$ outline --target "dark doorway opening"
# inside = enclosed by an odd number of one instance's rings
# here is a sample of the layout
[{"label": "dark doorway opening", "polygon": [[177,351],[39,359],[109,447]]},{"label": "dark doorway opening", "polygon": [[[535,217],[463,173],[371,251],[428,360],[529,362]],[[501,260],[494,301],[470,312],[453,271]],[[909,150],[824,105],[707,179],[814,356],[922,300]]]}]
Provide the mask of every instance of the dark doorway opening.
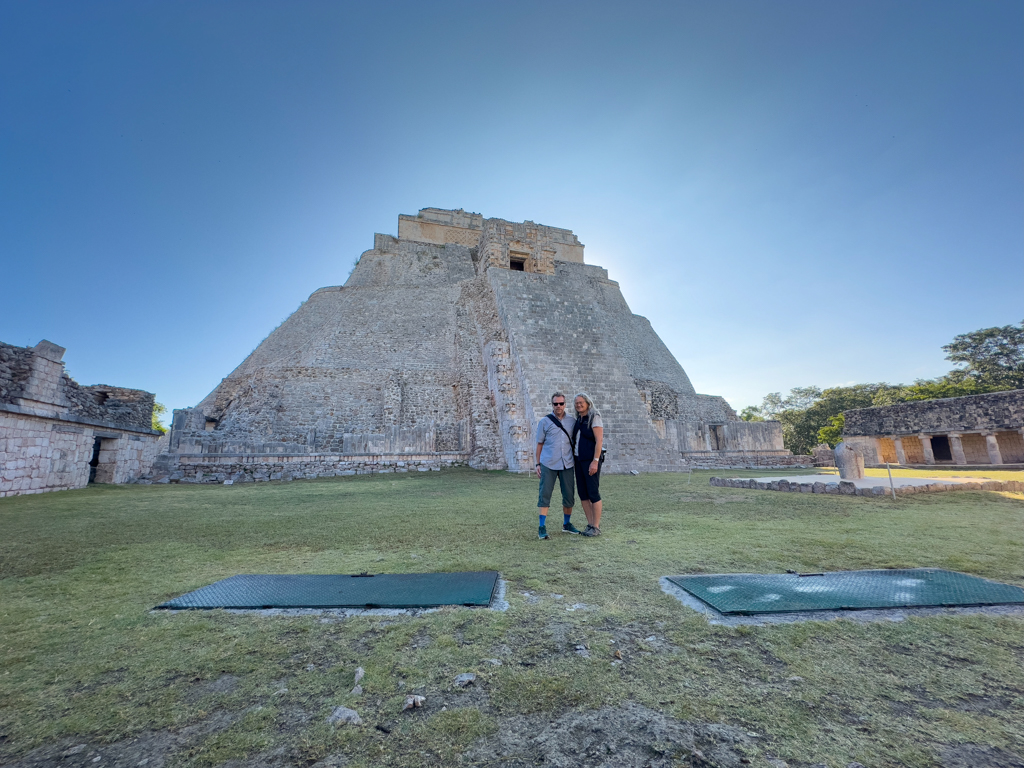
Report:
[{"label": "dark doorway opening", "polygon": [[936,461],[953,461],[949,440],[947,436],[933,436],[931,439],[933,454]]},{"label": "dark doorway opening", "polygon": [[93,483],[95,482],[102,442],[102,438],[96,437],[94,440],[93,450],[91,459],[89,463],[89,476],[88,483]]},{"label": "dark doorway opening", "polygon": [[518,258],[510,258],[510,269],[514,271],[525,271],[525,259]]}]

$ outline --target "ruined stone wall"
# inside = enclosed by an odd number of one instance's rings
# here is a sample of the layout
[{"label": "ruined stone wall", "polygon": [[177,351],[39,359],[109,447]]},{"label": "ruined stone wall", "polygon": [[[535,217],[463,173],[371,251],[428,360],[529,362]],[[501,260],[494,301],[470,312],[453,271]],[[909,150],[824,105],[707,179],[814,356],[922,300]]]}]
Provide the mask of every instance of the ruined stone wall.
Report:
[{"label": "ruined stone wall", "polygon": [[183,456],[166,472],[160,473],[158,477],[141,480],[142,484],[163,483],[236,483],[282,481],[375,474],[438,471],[444,468],[468,464],[469,454],[448,453],[444,454],[430,453],[399,456],[389,454],[341,455],[319,454],[307,456],[288,455],[279,457],[251,455],[227,456],[217,455]]},{"label": "ruined stone wall", "polygon": [[129,429],[151,430],[155,394],[139,390],[103,385],[81,386],[65,373],[63,384],[63,393],[70,417],[82,420],[92,420]]},{"label": "ruined stone wall", "polygon": [[96,482],[115,483],[129,483],[148,473],[159,450],[159,442],[156,436],[125,432],[106,427],[63,422],[42,416],[0,410],[0,497],[84,487],[88,483],[95,439],[103,440]]},{"label": "ruined stone wall", "polygon": [[850,410],[845,412],[844,436],[899,435],[957,432],[967,430],[1013,430],[1024,427],[1024,390],[1009,391],[953,398],[908,402],[895,405]]},{"label": "ruined stone wall", "polygon": [[711,424],[701,421],[679,421],[677,427],[681,451],[707,451],[784,452],[781,422],[774,421],[756,422],[734,421],[717,424]]},{"label": "ruined stone wall", "polygon": [[692,469],[715,469],[720,468],[743,469],[765,469],[810,467],[814,465],[813,456],[793,455],[789,450],[773,452],[715,451],[684,453],[686,467]]},{"label": "ruined stone wall", "polygon": [[62,359],[65,349],[44,340],[32,348],[22,348],[0,343],[0,496],[77,488],[88,484],[95,441],[101,440],[97,481],[111,483],[130,482],[149,472],[159,447],[158,434],[151,430],[154,395],[144,391],[104,385],[81,386],[64,371]]},{"label": "ruined stone wall", "polygon": [[0,342],[0,402],[7,403],[13,403],[15,399],[22,397],[23,389],[31,371],[33,353],[30,348],[18,347]]}]

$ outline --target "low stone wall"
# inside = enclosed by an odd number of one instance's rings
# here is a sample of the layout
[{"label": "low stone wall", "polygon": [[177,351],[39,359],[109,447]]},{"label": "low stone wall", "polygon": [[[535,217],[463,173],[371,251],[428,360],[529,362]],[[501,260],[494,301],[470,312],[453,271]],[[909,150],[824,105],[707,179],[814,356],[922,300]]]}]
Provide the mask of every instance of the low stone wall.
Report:
[{"label": "low stone wall", "polygon": [[[756,478],[724,478],[712,477],[709,482],[711,486],[804,493],[821,493],[837,495],[850,495],[879,497],[890,496],[892,491],[888,485],[878,485],[871,487],[859,488],[851,481],[801,483],[791,482],[785,479],[768,481]],[[1024,481],[981,481],[958,483],[937,483],[916,486],[910,485],[896,487],[896,496],[904,496],[919,493],[928,493],[975,490],[1024,492]]]},{"label": "low stone wall", "polygon": [[468,464],[469,453],[450,453],[446,454],[372,455],[230,455],[176,456],[177,464],[162,464],[158,460],[153,474],[139,480],[139,484],[168,483],[221,483],[228,481],[235,483],[281,481],[355,475],[437,471],[443,468]]},{"label": "low stone wall", "polygon": [[682,451],[683,463],[687,468],[698,469],[760,469],[813,467],[814,457],[793,455],[788,451],[763,451],[755,452],[733,451]]}]

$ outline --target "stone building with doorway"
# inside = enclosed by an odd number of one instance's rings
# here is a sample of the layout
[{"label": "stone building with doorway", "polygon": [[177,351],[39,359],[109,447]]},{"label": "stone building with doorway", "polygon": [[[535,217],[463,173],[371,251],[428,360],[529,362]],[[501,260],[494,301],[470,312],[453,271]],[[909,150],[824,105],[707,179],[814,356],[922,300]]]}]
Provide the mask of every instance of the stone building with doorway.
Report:
[{"label": "stone building with doorway", "polygon": [[941,465],[999,465],[1024,463],[1024,389],[962,397],[908,402],[893,405],[846,411],[843,441],[863,454],[866,464]]},{"label": "stone building with doorway", "polygon": [[153,479],[187,482],[249,481],[374,472],[425,471],[453,464],[528,472],[533,468],[535,424],[549,412],[552,392],[589,392],[602,412],[606,426],[607,471],[671,471],[697,466],[780,466],[809,464],[809,457],[795,457],[783,447],[779,424],[742,422],[722,397],[696,393],[686,373],[644,317],[634,315],[606,269],[584,262],[584,246],[571,230],[526,222],[512,222],[458,210],[427,208],[414,215],[399,215],[397,235],[375,234],[373,248],[363,253],[345,284],[317,290],[196,407],[174,411],[168,454],[160,457]]},{"label": "stone building with doorway", "polygon": [[151,429],[154,395],[144,391],[104,385],[81,386],[64,371],[63,348],[43,339],[34,347],[17,347],[0,342],[0,497],[85,487],[88,483],[124,483],[133,481],[149,471],[160,446],[161,434]]}]

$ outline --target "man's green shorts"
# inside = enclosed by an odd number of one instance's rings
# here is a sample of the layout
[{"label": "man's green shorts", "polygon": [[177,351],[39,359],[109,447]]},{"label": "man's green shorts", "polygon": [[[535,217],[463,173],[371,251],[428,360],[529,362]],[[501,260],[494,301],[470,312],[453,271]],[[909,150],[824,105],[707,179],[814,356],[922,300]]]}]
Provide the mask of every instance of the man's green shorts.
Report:
[{"label": "man's green shorts", "polygon": [[562,506],[567,509],[575,506],[575,480],[573,467],[559,470],[553,470],[541,464],[541,471],[538,507],[543,508],[549,507],[556,479],[559,481],[562,498]]}]

